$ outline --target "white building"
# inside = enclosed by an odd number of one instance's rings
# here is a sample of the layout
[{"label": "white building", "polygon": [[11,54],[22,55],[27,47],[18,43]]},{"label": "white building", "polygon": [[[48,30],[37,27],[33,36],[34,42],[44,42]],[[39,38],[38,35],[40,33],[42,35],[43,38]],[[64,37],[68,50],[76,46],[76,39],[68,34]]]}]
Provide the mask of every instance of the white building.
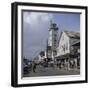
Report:
[{"label": "white building", "polygon": [[[57,36],[58,32],[58,29],[57,24],[56,24],[51,21],[50,27],[49,30],[49,37],[48,41],[49,51],[51,54],[52,58],[52,60],[57,53],[57,49],[56,51],[57,45],[57,38],[58,34]],[[51,47],[51,51],[50,50]],[[50,56],[50,55],[49,54],[49,56]]]},{"label": "white building", "polygon": [[80,40],[80,33],[78,32],[73,32],[63,31],[65,32],[61,32],[61,34],[59,40],[57,51],[57,56],[59,56],[67,54],[71,52],[71,45],[79,40]]},{"label": "white building", "polygon": [[49,36],[47,42],[46,50],[40,52],[39,59],[40,60],[45,60],[45,59],[49,61],[52,60],[54,60],[54,58],[57,54],[57,41],[58,43],[57,39],[58,40],[57,38],[58,34],[57,36],[58,32],[58,28],[57,25],[53,22],[51,20],[49,31]]},{"label": "white building", "polygon": [[[63,61],[65,64],[66,62],[71,62],[71,61],[74,61],[74,59],[76,59],[77,58],[76,53],[78,53],[78,52],[76,52],[78,48],[78,51],[80,51],[80,33],[79,32],[69,32],[69,31],[63,31],[63,32],[62,31],[59,39],[59,42],[58,41],[57,56],[56,56],[58,60],[60,60]],[[79,43],[78,46],[76,46],[76,43],[78,40],[79,42],[78,42]],[[79,52],[79,55],[80,55],[80,52]],[[69,65],[67,65],[69,67]],[[76,63],[78,63],[76,62]],[[76,47],[75,46],[76,46]],[[73,48],[73,49],[72,48]]]}]

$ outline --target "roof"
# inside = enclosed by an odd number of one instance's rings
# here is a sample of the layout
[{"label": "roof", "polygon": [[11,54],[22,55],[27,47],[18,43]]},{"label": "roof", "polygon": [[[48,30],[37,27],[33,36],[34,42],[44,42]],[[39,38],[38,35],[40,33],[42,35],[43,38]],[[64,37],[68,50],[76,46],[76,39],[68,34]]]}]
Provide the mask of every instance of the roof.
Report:
[{"label": "roof", "polygon": [[73,38],[80,39],[80,32],[76,32],[68,31],[62,31],[60,34],[58,42],[59,45],[59,43],[63,32],[67,34],[68,37]]},{"label": "roof", "polygon": [[80,36],[80,33],[78,32],[76,32],[64,31],[70,38],[78,38],[79,40]]},{"label": "roof", "polygon": [[73,46],[80,46],[80,40],[78,40],[71,45]]}]

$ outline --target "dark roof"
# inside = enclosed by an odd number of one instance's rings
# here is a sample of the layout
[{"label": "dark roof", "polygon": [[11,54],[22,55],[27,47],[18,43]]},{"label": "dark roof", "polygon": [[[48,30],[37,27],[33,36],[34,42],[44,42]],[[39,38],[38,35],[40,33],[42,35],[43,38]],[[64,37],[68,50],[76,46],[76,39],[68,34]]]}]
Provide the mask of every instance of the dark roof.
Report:
[{"label": "dark roof", "polygon": [[79,40],[80,36],[80,33],[79,32],[75,32],[63,31],[71,38],[78,38]]},{"label": "dark roof", "polygon": [[80,40],[75,41],[77,42],[72,43],[72,46],[80,46]]},{"label": "dark roof", "polygon": [[80,38],[80,33],[78,32],[66,31],[62,31],[60,34],[58,42],[58,46],[63,32],[65,32],[66,33],[68,37],[73,38],[81,39]]}]

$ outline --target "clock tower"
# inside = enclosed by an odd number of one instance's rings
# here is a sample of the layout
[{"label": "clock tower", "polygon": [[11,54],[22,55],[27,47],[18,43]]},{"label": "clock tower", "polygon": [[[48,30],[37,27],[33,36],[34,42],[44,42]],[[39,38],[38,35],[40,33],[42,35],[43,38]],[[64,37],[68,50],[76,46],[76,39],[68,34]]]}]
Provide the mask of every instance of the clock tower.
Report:
[{"label": "clock tower", "polygon": [[52,60],[57,53],[57,49],[56,51],[57,47],[57,38],[58,34],[57,36],[58,32],[58,29],[57,24],[51,21],[50,22],[49,35],[48,45],[51,46],[52,56]]}]

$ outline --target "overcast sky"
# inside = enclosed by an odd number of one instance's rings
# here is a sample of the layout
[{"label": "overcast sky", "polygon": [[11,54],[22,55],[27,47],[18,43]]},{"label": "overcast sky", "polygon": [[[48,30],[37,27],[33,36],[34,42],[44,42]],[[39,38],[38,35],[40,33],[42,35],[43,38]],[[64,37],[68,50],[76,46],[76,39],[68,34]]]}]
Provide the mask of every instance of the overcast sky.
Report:
[{"label": "overcast sky", "polygon": [[46,46],[46,42],[49,36],[49,31],[48,31],[50,26],[50,22],[51,20],[56,23],[59,29],[58,33],[59,32],[60,34],[60,32],[65,30],[66,31],[79,31],[80,29],[80,14],[64,13],[54,13],[38,12],[32,12],[27,11],[23,12],[23,57],[29,58],[27,59],[33,58],[37,56],[41,50],[45,50]]}]

